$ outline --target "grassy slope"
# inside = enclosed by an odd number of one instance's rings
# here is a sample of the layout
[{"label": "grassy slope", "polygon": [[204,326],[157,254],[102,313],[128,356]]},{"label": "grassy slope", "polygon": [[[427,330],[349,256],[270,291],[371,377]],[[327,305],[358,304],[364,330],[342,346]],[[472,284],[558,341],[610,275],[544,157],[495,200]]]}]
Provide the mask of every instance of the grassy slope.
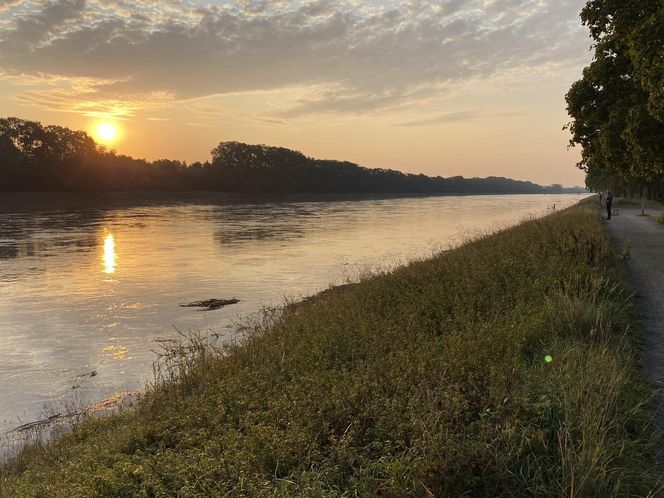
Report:
[{"label": "grassy slope", "polygon": [[[642,205],[640,199],[626,198],[617,198],[615,203],[617,207],[636,207],[640,208]],[[644,207],[649,210],[655,209],[664,210],[664,206],[664,205],[656,201],[652,200],[646,200]],[[660,213],[655,215],[655,219],[659,224],[664,224],[664,211]]]},{"label": "grassy slope", "polygon": [[647,402],[650,393],[638,373],[629,324],[633,322],[628,297],[613,280],[613,256],[595,206],[584,205],[478,240],[448,253],[356,284],[334,289],[285,311],[257,326],[243,343],[222,352],[191,346],[195,361],[176,353],[182,373],[180,382],[162,382],[134,410],[104,420],[93,420],[51,445],[28,448],[0,471],[0,494],[26,496],[167,496],[270,495],[284,496],[459,495],[464,492],[474,496],[646,496],[656,485],[648,425],[652,414]]},{"label": "grassy slope", "polygon": [[[627,206],[636,207],[640,208],[642,204],[641,198],[628,198],[620,197],[616,198],[614,204],[617,206]],[[645,200],[645,208],[650,209],[660,209],[664,208],[662,204],[654,200]]]}]

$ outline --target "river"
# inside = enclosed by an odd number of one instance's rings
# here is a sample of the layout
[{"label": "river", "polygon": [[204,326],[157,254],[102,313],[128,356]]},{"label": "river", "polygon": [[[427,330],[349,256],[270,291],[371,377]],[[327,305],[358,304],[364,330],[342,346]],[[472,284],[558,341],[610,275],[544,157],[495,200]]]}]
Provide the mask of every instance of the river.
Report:
[{"label": "river", "polygon": [[[473,236],[503,228],[520,220],[579,202],[581,195],[443,196],[390,198],[352,196],[256,198],[218,194],[123,194],[95,197],[3,193],[0,202],[0,421],[8,428],[103,399],[116,392],[136,390],[149,381],[160,338],[175,337],[178,331],[214,330],[222,340],[232,337],[236,321],[264,308],[316,293],[331,285],[348,282],[367,272],[400,264],[452,247]],[[241,302],[212,312],[179,305],[210,298],[237,298]]]}]

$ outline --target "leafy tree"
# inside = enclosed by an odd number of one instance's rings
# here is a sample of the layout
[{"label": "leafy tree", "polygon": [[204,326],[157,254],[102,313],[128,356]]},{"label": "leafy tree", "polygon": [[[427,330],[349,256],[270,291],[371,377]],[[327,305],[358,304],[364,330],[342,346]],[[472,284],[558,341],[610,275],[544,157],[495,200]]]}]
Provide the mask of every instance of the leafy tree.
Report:
[{"label": "leafy tree", "polygon": [[664,121],[664,1],[650,1],[649,7],[640,24],[636,26],[631,37],[631,49],[636,71],[636,75],[643,87],[647,89],[649,96],[648,104],[650,112],[661,121]]},{"label": "leafy tree", "polygon": [[581,12],[581,20],[589,28],[595,50],[593,62],[583,70],[583,78],[572,85],[566,97],[568,111],[572,119],[568,126],[572,135],[570,145],[582,145],[582,157],[577,166],[586,171],[589,178],[588,185],[594,188],[611,183],[651,185],[657,184],[664,173],[664,45],[664,2],[660,0],[590,0]]}]

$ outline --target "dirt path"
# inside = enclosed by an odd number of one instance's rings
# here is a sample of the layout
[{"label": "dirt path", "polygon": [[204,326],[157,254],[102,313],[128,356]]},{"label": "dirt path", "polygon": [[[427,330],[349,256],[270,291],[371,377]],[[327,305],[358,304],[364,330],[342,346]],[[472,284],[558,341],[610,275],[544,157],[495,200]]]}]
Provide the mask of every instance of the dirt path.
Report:
[{"label": "dirt path", "polygon": [[[643,318],[644,334],[644,368],[646,377],[654,388],[664,389],[664,225],[658,224],[653,217],[658,211],[651,209],[645,211],[652,216],[648,217],[640,216],[640,208],[618,206],[619,214],[605,223],[619,251],[629,247],[630,255],[627,266],[630,285],[636,290],[636,304]],[[664,395],[660,391],[658,417],[660,427],[664,429]]]}]

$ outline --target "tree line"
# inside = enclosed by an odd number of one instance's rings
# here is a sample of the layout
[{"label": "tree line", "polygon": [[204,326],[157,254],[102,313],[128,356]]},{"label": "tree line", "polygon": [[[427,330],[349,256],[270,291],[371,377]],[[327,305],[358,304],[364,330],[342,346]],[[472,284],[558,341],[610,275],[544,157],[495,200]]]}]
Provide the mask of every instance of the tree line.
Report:
[{"label": "tree line", "polygon": [[594,57],[590,65],[583,70],[583,78],[573,84],[566,96],[567,108],[572,121],[567,125],[572,135],[570,146],[582,146],[582,158],[577,166],[587,172],[586,185],[592,191],[613,190],[620,195],[641,195],[646,198],[664,201],[664,2],[660,0],[590,0],[581,12],[582,23],[589,28],[594,48]]},{"label": "tree line", "polygon": [[164,159],[151,162],[118,154],[99,146],[86,132],[14,118],[2,118],[0,122],[0,190],[37,191],[183,191],[200,190],[245,193],[387,193],[512,194],[558,192],[565,190],[559,185],[544,187],[529,182],[497,177],[467,179],[459,176],[451,178],[431,177],[386,169],[369,169],[350,162],[312,159],[299,152],[284,148],[224,141],[212,150],[211,161],[188,163]]}]

